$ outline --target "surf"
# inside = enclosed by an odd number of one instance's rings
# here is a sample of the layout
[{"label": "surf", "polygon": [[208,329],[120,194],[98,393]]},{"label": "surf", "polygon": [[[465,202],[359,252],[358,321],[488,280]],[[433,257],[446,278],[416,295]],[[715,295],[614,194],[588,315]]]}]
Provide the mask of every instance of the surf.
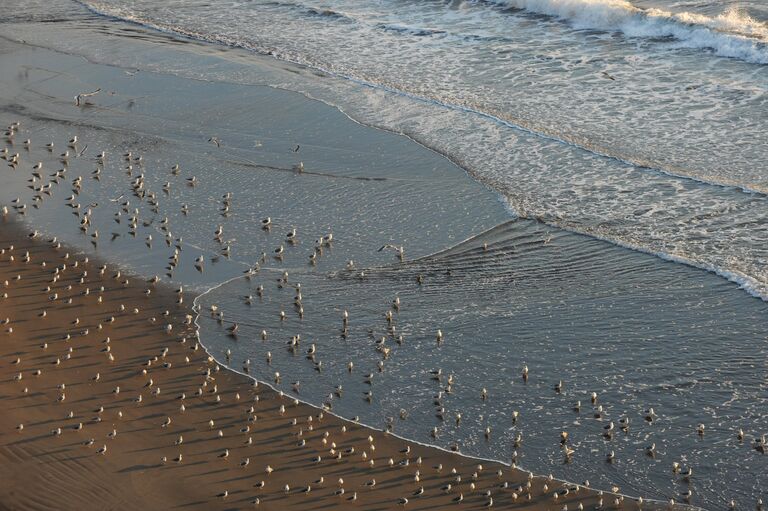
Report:
[{"label": "surf", "polygon": [[714,17],[685,11],[676,13],[660,9],[642,9],[625,0],[491,0],[493,4],[558,18],[567,22],[577,29],[587,29],[619,32],[630,38],[660,39],[671,38],[681,47],[712,51],[715,55],[739,59],[754,64],[768,64],[768,26],[733,7]]}]

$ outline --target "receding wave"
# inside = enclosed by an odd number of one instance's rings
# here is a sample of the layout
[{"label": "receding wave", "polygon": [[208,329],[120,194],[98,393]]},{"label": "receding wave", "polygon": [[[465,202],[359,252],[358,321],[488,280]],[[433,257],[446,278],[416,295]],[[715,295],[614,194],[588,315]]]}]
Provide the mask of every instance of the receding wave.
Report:
[{"label": "receding wave", "polygon": [[641,9],[624,0],[493,0],[492,3],[568,20],[575,28],[617,31],[628,37],[651,38],[672,38],[684,47],[703,49],[709,49],[719,56],[741,59],[751,63],[768,64],[768,26],[735,9],[730,9],[714,17],[688,12],[675,13],[659,9]]},{"label": "receding wave", "polygon": [[[639,158],[618,153],[593,141],[555,130],[497,111],[459,102],[455,103],[388,84],[380,83],[367,78],[340,72],[328,66],[309,61],[293,53],[282,52],[270,46],[262,46],[259,42],[232,36],[190,29],[180,25],[150,19],[129,9],[107,5],[89,0],[74,0],[96,14],[122,20],[156,30],[211,43],[244,49],[296,64],[308,66],[340,78],[415,100],[428,102],[447,108],[477,115],[512,128],[565,144],[592,154],[642,169],[691,180],[710,185],[735,188],[747,193],[768,194],[768,189],[759,184],[742,182],[725,178],[702,178],[692,169],[666,165],[650,159]],[[376,26],[381,30],[419,36],[431,36],[445,34],[442,30],[396,24],[382,24]],[[553,4],[600,3],[627,3],[622,0],[547,0]],[[502,0],[509,3],[535,3],[537,0]],[[768,51],[765,57],[768,64]]]}]

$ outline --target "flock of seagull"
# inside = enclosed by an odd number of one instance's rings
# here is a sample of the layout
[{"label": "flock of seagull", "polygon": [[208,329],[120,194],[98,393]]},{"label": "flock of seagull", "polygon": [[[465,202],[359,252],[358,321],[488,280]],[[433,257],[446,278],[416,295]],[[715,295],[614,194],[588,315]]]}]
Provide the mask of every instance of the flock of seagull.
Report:
[{"label": "flock of seagull", "polygon": [[[156,234],[171,250],[166,267],[166,277],[172,279],[179,264],[184,246],[182,237],[173,235],[170,219],[165,215],[154,225],[161,212],[160,194],[150,188],[144,172],[144,161],[141,155],[127,152],[122,155],[125,173],[130,177],[130,191],[109,201],[116,207],[112,217],[115,223],[127,226],[127,233],[134,238],[138,235],[139,226],[155,229]],[[57,186],[67,183],[71,186],[71,194],[66,200],[66,205],[71,208],[82,232],[96,247],[101,237],[92,220],[99,207],[98,203],[80,204],[79,197],[85,183],[82,175],[68,179],[68,169],[72,160],[82,158],[88,148],[74,135],[58,157],[54,156],[55,146],[52,141],[44,146],[60,168],[52,172],[46,170],[43,161],[32,165],[28,188],[33,191],[30,199],[15,198],[9,207],[22,216],[27,212],[28,204],[37,209],[48,199],[52,197]],[[439,386],[433,400],[440,420],[446,420],[450,417],[444,405],[444,397],[453,391],[454,377],[438,368],[429,375]],[[16,121],[5,130],[5,138],[10,147],[0,148],[0,156],[13,170],[23,165],[21,153],[12,151],[21,127]],[[674,461],[671,467],[673,475],[688,486],[679,497],[688,504],[693,498],[693,468]],[[223,222],[213,229],[213,240],[218,246],[219,253],[211,259],[230,256],[235,239],[225,235]],[[383,315],[389,336],[401,344],[402,336],[396,333],[395,318],[402,306],[399,297],[395,297]],[[278,281],[278,288],[295,290],[294,304],[299,318],[304,316],[301,283],[292,283],[286,270]],[[316,265],[326,249],[334,243],[333,232],[328,232],[316,239],[309,255],[309,264]],[[273,251],[272,258],[280,262],[285,258],[287,248],[297,244],[298,235],[296,227],[291,227]],[[625,416],[616,421],[607,420],[602,435],[609,440],[620,431],[626,433],[630,427],[630,418]],[[237,337],[240,325],[225,320],[223,311],[213,304],[210,308],[211,315],[223,325],[230,336]],[[599,420],[607,419],[601,400],[595,391],[588,397],[592,416]],[[100,181],[108,156],[105,151],[93,157],[94,168],[90,178]],[[382,355],[377,365],[380,372],[390,354],[386,336],[375,340],[375,349]],[[562,431],[559,441],[564,456],[569,459],[577,454],[569,441],[569,432]],[[220,197],[219,214],[225,218],[232,215],[232,192]],[[333,458],[354,453],[339,451],[327,432],[322,442]],[[248,280],[257,274],[268,259],[267,252],[262,252],[260,260],[244,271]],[[344,389],[339,384],[323,403],[322,410],[331,411],[333,399],[341,398]],[[762,453],[768,450],[768,443],[764,434],[751,439],[751,446]],[[63,265],[52,270],[52,285],[60,278],[62,272],[75,269],[79,266],[76,260],[71,266]],[[307,357],[318,368],[322,366],[316,344],[311,344],[307,351]],[[388,244],[381,247],[378,251],[393,250],[400,262],[405,260],[404,247]],[[518,433],[512,440],[515,449],[511,460],[514,468],[522,442],[522,434]],[[341,319],[342,337],[347,335],[350,322],[350,312],[344,309]],[[149,279],[144,294],[151,295],[153,286],[162,280],[158,275]],[[300,334],[291,338],[289,349],[296,353],[301,344]],[[12,261],[20,256],[10,247],[2,249],[2,255]],[[261,228],[269,232],[275,226],[271,217],[265,217],[261,222]],[[204,271],[206,259],[205,255],[199,255],[194,262],[195,269]],[[436,346],[440,347],[447,338],[439,328],[434,335]],[[658,416],[651,407],[644,414],[644,421],[653,422]],[[117,271],[111,276],[125,286],[129,284],[128,278]],[[176,290],[176,303],[180,305],[184,302],[184,288],[179,286]],[[197,392],[202,393],[209,386],[211,373],[208,368],[205,380]],[[186,186],[193,187],[200,185],[196,176],[185,177]],[[180,165],[174,165],[168,172],[173,178],[182,174]],[[151,233],[143,239],[147,247],[151,249],[156,240]],[[616,453],[611,449],[605,457],[607,463],[616,463]],[[417,497],[425,491],[422,486],[413,496],[401,498],[400,504],[406,505],[409,498]],[[646,456],[657,456],[655,444],[651,444],[645,450]],[[744,432],[740,429],[734,434],[740,443],[748,441]],[[528,487],[518,488],[516,494],[531,496],[529,479]],[[554,392],[563,394],[565,385],[561,380],[554,385]],[[161,193],[168,194],[174,185],[170,180],[162,186]],[[707,428],[701,423],[692,434],[704,436]],[[521,378],[526,381],[531,377],[526,365],[521,371]],[[49,301],[56,302],[60,297],[49,288]],[[575,413],[582,413],[582,403],[578,401],[572,406]],[[146,388],[159,393],[159,388],[153,387],[153,380],[149,377]],[[188,215],[190,211],[188,204],[181,204],[181,215]],[[493,496],[489,490],[486,501],[487,508],[493,506]],[[141,211],[145,206],[152,213],[151,218],[142,217]],[[340,478],[337,493],[343,495],[347,492]],[[461,413],[454,413],[453,419],[458,427],[462,419]],[[366,391],[363,398],[370,402],[374,399],[372,391]],[[107,455],[107,443],[97,449],[98,454]],[[17,259],[23,263],[31,261],[27,252]],[[346,264],[347,270],[358,271],[353,260]],[[374,373],[364,375],[364,383],[371,384]],[[299,394],[301,382],[297,381],[292,384],[293,391]],[[482,389],[479,398],[485,400],[490,398],[486,389]],[[389,417],[385,429],[392,431],[394,419]],[[258,296],[262,297],[265,291],[262,284],[255,289]],[[31,139],[21,143],[28,152],[32,146]],[[164,327],[168,334],[173,334],[173,324],[167,323]],[[66,399],[65,387],[62,383],[59,401]],[[482,433],[487,438],[491,438],[492,430],[488,426]],[[124,234],[116,231],[110,233],[112,241]],[[438,438],[439,430],[435,426],[430,433],[433,438]],[[49,241],[56,248],[62,247],[60,242],[55,238]],[[246,304],[253,304],[254,296],[244,296]],[[169,461],[180,463],[184,460],[180,454]],[[168,417],[162,424],[162,428],[170,426],[172,418]],[[369,437],[369,450],[375,450],[373,437]],[[218,455],[225,459],[231,454],[227,449]],[[251,460],[246,458],[241,461],[241,467],[247,467]],[[275,383],[281,383],[281,374],[274,373]],[[30,233],[30,238],[38,238],[42,235],[36,231]],[[347,366],[349,372],[353,372],[354,364],[351,360]],[[2,215],[10,214],[8,206],[3,206]],[[266,330],[261,330],[262,341],[268,338]],[[517,422],[520,412],[513,412],[513,421]],[[286,311],[280,311],[280,320],[287,318]],[[372,489],[377,483],[374,478],[367,486]],[[187,316],[186,325],[192,325],[192,316]],[[674,507],[676,500],[672,497],[667,504]],[[755,505],[758,511],[762,510],[762,500]],[[100,275],[105,275],[105,265],[99,268]],[[216,385],[212,383],[210,392],[217,393]],[[227,349],[226,358],[231,363],[231,352]],[[402,409],[399,416],[404,420],[407,413]],[[179,436],[175,445],[181,445],[184,439]],[[251,361],[245,361],[244,368],[247,372]],[[464,496],[460,493],[455,499],[460,503]],[[458,452],[459,446],[454,443],[450,448]],[[451,492],[450,482],[442,490]],[[220,140],[210,140],[220,148]],[[618,494],[620,488],[614,487],[611,492]],[[415,481],[419,481],[419,470],[416,470]],[[736,508],[735,501],[730,501],[730,508]],[[167,351],[157,360],[162,363]],[[228,493],[224,491],[219,495],[225,499]],[[271,362],[271,353],[267,353],[267,362]],[[355,501],[356,493],[352,492],[350,499]],[[312,485],[307,485],[304,491],[308,493]],[[107,343],[106,353],[112,357]],[[62,434],[59,427],[53,434]],[[272,467],[267,467],[266,472],[268,476]],[[394,465],[396,460],[390,459],[389,464]],[[22,380],[22,373],[18,373],[18,380]],[[185,405],[182,397],[181,412]],[[460,475],[453,484],[460,482]],[[113,392],[121,392],[118,386]],[[421,466],[420,458],[415,465]],[[111,436],[118,435],[114,429]],[[247,423],[243,430],[250,429]],[[418,284],[424,280],[419,276]],[[41,318],[47,313],[43,309]],[[285,493],[291,489],[286,485]],[[73,326],[80,320],[74,319]],[[602,498],[598,507],[602,507]]]},{"label": "flock of seagull", "polygon": [[[67,253],[61,257],[62,263],[55,265],[42,261],[42,268],[50,273],[49,284],[44,291],[48,294],[47,299],[53,306],[59,301],[71,306],[77,298],[85,299],[95,294],[98,304],[102,303],[105,286],[89,287],[94,277],[88,275],[90,262],[86,256],[79,260]],[[43,184],[42,163],[35,163],[29,187],[35,192],[32,201],[33,207],[39,208],[45,199],[53,196],[54,189],[64,181],[67,169],[69,149],[59,158],[64,168],[53,173],[49,182]],[[98,244],[99,232],[92,228],[96,203],[83,207],[76,201],[84,185],[82,176],[71,181],[72,195],[66,199],[67,204],[73,209],[83,235],[90,236],[92,243]],[[462,483],[462,475],[453,467],[447,476],[450,481],[441,487],[442,494],[456,494],[452,499],[455,503],[465,502],[464,490],[475,494],[484,469],[483,464],[478,464],[471,476]],[[172,369],[168,347],[141,364],[140,374],[146,379],[143,388],[156,398],[162,391],[150,372],[155,368]],[[202,381],[193,395],[180,394],[179,413],[185,412],[190,398],[213,394],[217,403],[221,402],[223,391],[216,382],[215,375],[221,367],[207,368],[202,376]],[[410,458],[411,447],[407,445],[400,452],[402,459],[388,458],[385,464],[391,468],[415,469],[412,478],[416,484],[427,480],[421,456]],[[91,328],[77,316],[70,323],[71,332],[64,334],[63,340],[68,342],[76,335],[86,338],[92,330],[101,331],[105,325],[114,325],[117,320],[114,314]],[[320,441],[330,460],[341,460],[356,454],[355,446],[344,448],[337,444],[329,431],[325,431]],[[120,196],[113,200],[119,207],[114,220],[120,224],[123,214],[128,214],[128,230],[135,237],[140,222],[138,207],[131,210],[129,201]],[[557,482],[551,477],[543,484],[542,495],[550,493],[555,501],[577,494],[582,488]],[[515,487],[508,482],[498,482],[498,490],[511,490],[512,499],[534,499],[534,476],[529,472],[526,482]],[[317,415],[308,417],[303,427],[295,417],[290,421],[291,427],[300,427],[296,434],[298,448],[308,445],[305,436],[314,430],[313,420],[322,421],[325,413],[321,410]],[[146,202],[154,213],[158,214],[158,202],[155,194],[146,190],[142,176],[138,176],[131,184],[134,196]],[[179,262],[179,253],[182,249],[182,238],[173,239],[165,218],[160,224],[169,246],[174,245],[174,250],[167,268],[170,274]],[[11,245],[0,249],[0,255],[7,263],[28,265],[34,261],[28,250],[21,254]],[[108,268],[105,263],[98,268],[98,280],[111,279],[122,287],[128,287],[132,281],[118,269],[107,275]],[[375,438],[370,434],[359,457],[372,469],[375,465]],[[341,476],[336,482],[334,493],[352,503],[358,499],[358,492],[346,486]],[[95,453],[100,456],[108,456],[110,442],[99,444],[94,437],[82,442],[85,447],[97,446]],[[255,408],[252,404],[246,411],[246,418],[240,433],[247,435],[256,421]],[[410,500],[423,496],[427,491],[423,484],[410,494],[397,499],[398,505],[407,506]],[[318,255],[333,242],[331,233],[319,238],[313,253]],[[326,486],[325,479],[321,478],[300,488],[301,493],[309,494],[314,488]],[[168,336],[174,334],[174,326],[170,318],[171,314],[167,309],[161,316],[167,321],[162,328]],[[116,362],[108,336],[101,350],[109,362]],[[103,152],[96,158],[97,168],[92,174],[94,179],[99,180],[106,156]],[[70,277],[75,279],[82,292],[71,284],[65,286],[66,294],[55,289],[60,282]],[[70,345],[63,357],[57,357],[52,363],[58,366],[71,360],[74,350]],[[58,387],[57,403],[64,403],[67,399],[67,384],[61,383]],[[185,460],[180,451],[175,457],[163,456],[159,462],[181,464]],[[18,155],[7,157],[7,147],[2,155],[15,170],[21,161]],[[224,432],[212,418],[207,425],[219,438],[224,438]],[[494,505],[494,496],[491,489],[482,492],[487,509]],[[20,214],[25,214],[26,205],[20,198],[12,201],[14,209]],[[133,164],[141,162],[140,158],[126,154],[127,172],[131,173]],[[149,296],[160,278],[156,276],[149,279],[144,294]],[[90,423],[101,423],[105,408],[100,405]],[[138,307],[129,312],[124,304],[120,304],[117,314],[140,314]],[[177,305],[183,304],[184,294],[183,286],[175,290]],[[55,251],[62,248],[62,242],[55,237],[47,242]],[[376,478],[372,478],[362,485],[369,492],[377,486]],[[157,426],[162,429],[170,427],[174,420],[168,416]],[[224,461],[230,457],[230,449],[224,448],[216,456]],[[113,428],[105,435],[109,441],[118,437],[118,428]],[[70,150],[77,151],[78,137],[74,137],[67,143]],[[10,318],[3,320],[8,335],[14,334]],[[216,240],[223,243],[223,228],[219,226],[214,234]],[[15,382],[24,384],[24,371],[20,370],[14,377]],[[250,457],[244,457],[238,464],[243,470],[250,465]],[[33,240],[41,240],[42,234],[34,230],[27,236]],[[59,426],[50,431],[53,436],[61,436],[65,429]],[[268,478],[277,468],[267,465],[263,474]],[[144,401],[144,394],[140,393],[131,400],[138,405]],[[20,128],[16,122],[5,136],[10,137]],[[257,482],[254,487],[261,490],[267,485],[266,479]],[[216,495],[223,499],[229,498],[229,491],[225,489]],[[174,442],[174,446],[179,447],[185,442],[182,434]],[[120,396],[121,388],[118,384],[110,392],[115,396]],[[296,231],[292,230],[286,237],[288,243],[295,239]],[[187,315],[185,321],[186,327],[192,327],[193,316]],[[21,369],[24,363],[18,356],[12,363]],[[432,467],[437,474],[443,474],[442,463]],[[295,489],[286,484],[283,489],[284,494],[291,494]],[[82,421],[72,428],[82,432],[86,426]],[[296,284],[297,304],[301,302],[300,285]],[[102,380],[99,372],[90,377],[94,383]],[[223,209],[227,210],[231,196],[224,197]],[[199,257],[194,264],[202,271],[203,259]],[[228,328],[231,335],[237,335],[237,324]],[[43,309],[37,314],[41,319],[47,317],[47,310]],[[277,412],[281,415],[288,413],[283,403]],[[267,217],[261,225],[269,229],[271,220]],[[500,468],[496,473],[498,480],[502,481],[504,473]],[[288,275],[284,272],[281,284],[288,285]],[[323,457],[318,455],[312,461],[317,464],[323,462]],[[249,277],[259,271],[257,267],[247,271]],[[74,411],[70,411],[66,417],[71,420],[76,418]],[[340,435],[347,433],[347,425],[341,425]],[[25,431],[24,423],[15,426],[19,432]],[[393,306],[395,310],[399,309],[399,299],[394,299]],[[41,368],[30,373],[36,377],[42,374]],[[257,496],[251,503],[258,506],[262,501]],[[254,437],[248,436],[245,445],[251,445]],[[163,322],[156,317],[151,317],[151,323]],[[579,501],[577,509],[582,511],[585,507]],[[283,250],[277,250],[275,257],[280,258]],[[117,410],[117,416],[123,418],[123,410]],[[345,314],[344,325],[348,326],[348,314]],[[209,356],[208,363],[213,365],[216,361]],[[142,222],[142,226],[149,227],[152,222]],[[29,387],[24,387],[23,394],[29,394]],[[616,497],[616,503],[623,502],[623,497]],[[180,337],[179,341],[186,344],[186,337]],[[52,152],[53,144],[47,144],[48,150]],[[297,406],[300,402],[293,398],[292,403]],[[149,246],[152,240],[148,235],[146,241]],[[299,383],[295,382],[294,390],[298,391]],[[46,342],[40,349],[49,349]],[[190,364],[190,358],[186,355],[185,362]],[[5,282],[6,288],[12,287],[11,283]],[[200,349],[196,342],[192,350]],[[603,507],[601,493],[599,506]],[[234,399],[241,400],[238,392]],[[7,207],[2,213],[8,215]],[[263,294],[263,285],[258,291]],[[259,383],[253,382],[254,389]],[[258,395],[253,399],[258,402]]]}]

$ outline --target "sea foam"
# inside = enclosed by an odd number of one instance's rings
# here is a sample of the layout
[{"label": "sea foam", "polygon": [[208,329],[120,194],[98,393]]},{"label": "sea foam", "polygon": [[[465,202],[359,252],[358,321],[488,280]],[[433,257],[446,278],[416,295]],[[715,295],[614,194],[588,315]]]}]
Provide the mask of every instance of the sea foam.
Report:
[{"label": "sea foam", "polygon": [[730,9],[714,17],[688,12],[672,12],[659,9],[641,9],[624,0],[495,0],[495,4],[521,9],[566,20],[576,28],[597,30],[618,31],[629,37],[661,39],[672,38],[682,47],[704,49],[709,49],[719,56],[737,58],[751,63],[768,64],[768,26],[736,9]]}]

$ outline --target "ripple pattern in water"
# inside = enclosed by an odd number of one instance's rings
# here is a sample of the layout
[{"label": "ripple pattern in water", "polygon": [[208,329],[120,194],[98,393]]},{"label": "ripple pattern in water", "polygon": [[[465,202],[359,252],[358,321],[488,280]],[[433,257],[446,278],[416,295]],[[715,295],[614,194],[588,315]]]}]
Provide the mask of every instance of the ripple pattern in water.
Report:
[{"label": "ripple pattern in water", "polygon": [[[720,508],[735,494],[747,496],[766,483],[766,458],[749,445],[768,423],[765,372],[768,355],[760,319],[765,313],[765,304],[727,291],[727,284],[708,287],[673,263],[663,265],[614,247],[528,221],[508,223],[443,252],[413,261],[362,270],[320,273],[291,268],[287,284],[279,283],[283,270],[266,268],[251,280],[237,279],[206,294],[199,301],[201,331],[217,358],[230,349],[234,367],[249,359],[251,375],[271,382],[276,371],[283,376],[278,387],[290,392],[295,381],[301,381],[299,396],[312,402],[325,402],[343,417],[359,416],[363,422],[379,428],[392,419],[395,431],[410,438],[447,447],[455,443],[466,453],[508,461],[515,459],[523,467],[580,482],[587,473],[593,486],[618,485],[627,493],[677,501],[684,486],[671,472],[673,460],[695,468],[694,504]],[[560,431],[567,431],[575,454],[567,461],[559,443]],[[222,334],[233,321],[240,325],[236,339]],[[225,313],[223,324],[207,312],[212,304]],[[347,337],[342,335],[342,311],[350,311]],[[304,316],[299,318],[295,301],[299,283]],[[652,423],[643,418],[650,407],[659,415]],[[736,440],[739,427],[749,432],[743,443]],[[628,432],[619,430],[622,417],[630,420]],[[522,381],[521,372],[526,364],[530,370],[528,382]],[[615,424],[613,437],[605,437],[605,427]],[[647,456],[646,447],[656,444],[656,456]],[[704,437],[695,433],[700,422],[706,425]],[[444,335],[441,347],[435,340],[438,327]],[[615,462],[606,463],[606,454],[615,451]],[[591,392],[598,392],[597,404],[591,405]],[[522,434],[522,445],[514,447],[516,435]],[[257,297],[257,286],[264,286],[264,297]],[[553,389],[559,380],[563,383],[562,393]],[[300,336],[299,346],[291,347],[293,337]],[[482,388],[488,389],[488,399],[481,400]],[[372,403],[366,402],[365,393],[372,392]],[[399,296],[400,310],[391,306]],[[439,382],[431,373],[441,369]],[[572,408],[580,400],[581,412]]]}]

